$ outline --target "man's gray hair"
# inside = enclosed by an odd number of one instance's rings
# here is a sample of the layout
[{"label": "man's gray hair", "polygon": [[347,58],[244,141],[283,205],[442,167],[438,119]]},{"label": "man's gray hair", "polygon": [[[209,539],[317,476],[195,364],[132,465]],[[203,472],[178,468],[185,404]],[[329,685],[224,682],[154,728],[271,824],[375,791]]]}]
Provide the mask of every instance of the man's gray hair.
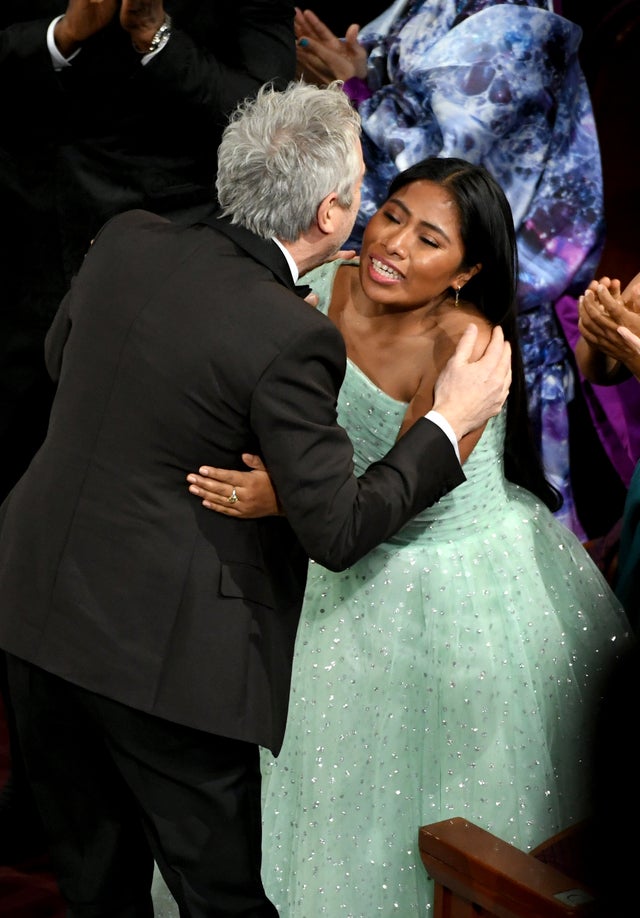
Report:
[{"label": "man's gray hair", "polygon": [[319,203],[331,192],[336,192],[341,206],[350,208],[353,198],[353,189],[360,177],[362,166],[360,154],[360,117],[337,81],[324,88],[302,82],[293,82],[280,92],[269,85],[263,86],[254,99],[246,99],[236,108],[224,132],[218,152],[217,190],[219,203],[224,214],[262,238],[275,237],[286,242],[295,241],[314,224]]}]

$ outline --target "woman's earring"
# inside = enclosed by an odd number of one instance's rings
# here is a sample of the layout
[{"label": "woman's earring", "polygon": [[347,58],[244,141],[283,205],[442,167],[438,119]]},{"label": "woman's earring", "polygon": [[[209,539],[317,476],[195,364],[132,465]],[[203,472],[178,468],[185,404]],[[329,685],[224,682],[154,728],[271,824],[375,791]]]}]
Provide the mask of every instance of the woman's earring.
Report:
[{"label": "woman's earring", "polygon": [[459,306],[459,299],[460,287],[456,285],[455,290],[455,301],[454,306],[457,307]]}]

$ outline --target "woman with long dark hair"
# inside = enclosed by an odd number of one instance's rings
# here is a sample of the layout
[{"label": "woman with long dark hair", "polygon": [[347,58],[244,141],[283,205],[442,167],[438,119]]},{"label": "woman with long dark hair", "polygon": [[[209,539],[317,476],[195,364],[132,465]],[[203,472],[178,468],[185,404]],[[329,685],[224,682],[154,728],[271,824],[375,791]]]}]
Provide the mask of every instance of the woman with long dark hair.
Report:
[{"label": "woman with long dark hair", "polygon": [[[504,412],[459,442],[467,481],[343,573],[335,573],[311,562],[297,642],[285,743],[277,759],[264,754],[264,885],[284,918],[426,914],[433,892],[418,852],[418,826],[452,816],[464,816],[525,850],[585,815],[587,808],[589,729],[597,705],[601,678],[626,643],[629,626],[620,605],[577,537],[554,517],[559,495],[546,480],[529,431],[524,382],[516,329],[516,247],[511,211],[501,187],[485,168],[457,158],[430,158],[410,167],[392,182],[387,199],[367,224],[359,262],[332,261],[304,277],[319,296],[319,307],[343,331],[349,360],[337,414],[353,440],[357,468],[363,470],[432,405],[434,381],[470,322],[478,326],[477,355],[483,353],[494,325],[501,325],[513,351],[513,384]],[[214,510],[241,517],[278,511],[273,496],[253,494],[266,473],[209,469],[209,475],[189,476],[192,489]],[[227,501],[232,479],[237,500]]]}]

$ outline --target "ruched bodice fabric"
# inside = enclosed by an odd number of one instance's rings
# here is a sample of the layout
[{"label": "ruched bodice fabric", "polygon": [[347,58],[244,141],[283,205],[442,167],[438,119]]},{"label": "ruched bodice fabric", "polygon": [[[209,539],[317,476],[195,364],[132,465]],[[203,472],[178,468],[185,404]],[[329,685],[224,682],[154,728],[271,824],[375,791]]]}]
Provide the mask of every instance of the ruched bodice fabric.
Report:
[{"label": "ruched bodice fabric", "polygon": [[[490,525],[495,513],[503,507],[510,485],[504,477],[502,457],[505,418],[504,413],[499,417],[491,420],[480,442],[464,466],[467,481],[415,518],[389,542],[403,544],[419,535],[427,540],[449,538],[462,538],[468,526]],[[356,471],[360,474],[374,461],[381,458],[393,445],[407,407],[405,403],[396,401],[374,385],[356,365],[349,361],[349,369],[339,399],[339,421],[350,433],[354,448]]]}]

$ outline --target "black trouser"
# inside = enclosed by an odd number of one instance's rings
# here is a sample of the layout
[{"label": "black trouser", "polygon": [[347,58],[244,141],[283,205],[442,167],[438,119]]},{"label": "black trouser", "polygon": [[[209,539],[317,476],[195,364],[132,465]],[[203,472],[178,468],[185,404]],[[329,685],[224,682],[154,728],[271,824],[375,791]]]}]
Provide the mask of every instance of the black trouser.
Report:
[{"label": "black trouser", "polygon": [[0,650],[0,703],[2,707],[3,725],[6,729],[9,753],[8,760],[8,777],[0,789],[0,865],[15,863],[15,861],[41,855],[46,847],[43,831],[26,776],[18,741],[14,715],[8,689],[6,655]]},{"label": "black trouser", "polygon": [[83,689],[9,655],[8,676],[20,741],[32,790],[50,840],[50,850],[62,894],[69,903],[70,918],[149,918],[153,914],[150,893],[154,858],[184,917],[203,918],[242,916],[249,918],[275,918],[278,913],[266,897],[260,878],[261,833],[259,750],[255,745],[210,734],[157,718]]}]

